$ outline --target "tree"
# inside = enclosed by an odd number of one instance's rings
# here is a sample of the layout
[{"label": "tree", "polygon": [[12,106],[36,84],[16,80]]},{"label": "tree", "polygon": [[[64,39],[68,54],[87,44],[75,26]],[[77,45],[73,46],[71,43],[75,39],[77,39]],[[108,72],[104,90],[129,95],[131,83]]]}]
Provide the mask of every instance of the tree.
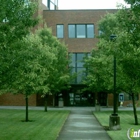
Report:
[{"label": "tree", "polygon": [[37,7],[37,3],[34,1],[36,0],[32,1],[28,0],[28,4],[26,0],[11,0],[9,1],[5,0],[1,0],[0,3],[1,3],[0,10],[1,15],[0,16],[0,22],[1,20],[0,29],[0,47],[6,47],[11,43],[12,43],[18,39],[20,39],[24,36],[25,36],[29,33],[31,28],[35,26],[38,22],[38,19],[33,16],[36,11]]},{"label": "tree", "polygon": [[92,50],[92,56],[87,59],[86,60],[86,66],[88,70],[88,74],[85,82],[93,92],[97,93],[103,91],[107,91],[107,88],[109,91],[108,87],[109,89],[109,84],[106,83],[110,83],[112,79],[110,79],[110,76],[112,76],[110,72],[110,60],[113,60],[111,59],[113,58],[109,59],[106,55],[105,56],[103,52],[100,51],[103,51],[99,49],[97,50]]},{"label": "tree", "polygon": [[[113,68],[114,66],[113,62],[114,60],[114,52],[111,53],[110,51],[113,46],[112,42],[108,42],[107,40],[100,39],[100,41],[98,45],[98,49],[93,49],[92,52],[91,56],[86,60],[86,66],[88,70],[88,74],[86,80],[85,79],[85,84],[87,84],[91,91],[95,93],[105,92],[108,93],[112,93],[114,89],[113,87],[114,81],[113,82],[114,78]],[[117,74],[117,82],[116,87],[117,93],[120,93],[123,87],[123,85],[122,87],[124,80],[123,82],[122,70],[119,64],[119,62],[117,59],[117,66],[116,64]]]},{"label": "tree", "polygon": [[[62,90],[68,87],[68,83],[70,78],[68,66],[68,53],[67,48],[64,43],[62,43],[54,36],[52,34],[51,30],[49,29],[45,26],[45,28],[43,30],[39,31],[38,35],[39,35],[41,39],[43,44],[45,45],[46,44],[51,48],[51,52],[55,55],[55,58],[52,65],[49,69],[50,72],[48,80],[49,89],[49,93],[45,93],[44,97],[46,97],[46,104],[44,105],[47,105],[47,94],[51,93],[51,94],[55,95]],[[47,106],[45,106],[45,111],[47,111]]]},{"label": "tree", "polygon": [[[119,47],[119,52],[123,57],[122,61],[121,59],[122,69],[123,70],[125,77],[126,75],[126,82],[127,84],[123,87],[125,87],[125,91],[131,95],[132,97],[133,107],[135,122],[136,125],[138,125],[138,121],[136,109],[135,100],[135,95],[136,95],[140,92],[139,85],[140,84],[139,77],[139,71],[140,67],[139,62],[140,58],[139,57],[139,53],[140,35],[139,31],[140,29],[140,22],[139,20],[140,14],[138,9],[139,5],[137,2],[131,5],[131,9],[124,9],[119,12],[117,16],[118,20],[120,23],[121,28],[123,28],[123,31],[119,33],[119,39],[118,37]],[[131,66],[132,69],[128,68]]]},{"label": "tree", "polygon": [[[46,45],[42,45],[41,40],[38,35],[34,34],[30,34],[25,38],[23,38],[23,40],[17,42],[10,48],[12,48],[11,51],[10,63],[11,75],[14,80],[10,85],[9,90],[10,92],[10,89],[12,93],[23,93],[21,94],[25,95],[26,105],[26,116],[25,121],[28,121],[28,98],[31,94],[40,93],[47,93],[49,90],[49,86],[47,82],[49,77],[50,72],[49,69],[52,65],[55,58],[55,55],[51,52],[51,48],[50,47]],[[14,48],[14,52],[13,50]]]},{"label": "tree", "polygon": [[[37,8],[37,3],[34,1],[32,1],[28,0],[28,4],[26,0],[26,3],[25,4],[25,0],[11,0],[9,1],[5,0],[1,0],[0,3],[1,3],[0,8],[0,14],[1,12],[0,19],[1,22],[0,27],[0,89],[1,93],[5,93],[5,91],[7,88],[13,81],[11,73],[10,65],[11,65],[9,60],[11,60],[11,48],[15,42],[16,42],[22,39],[22,37],[25,37],[31,30],[31,28],[35,26],[38,22],[38,18],[36,18],[33,16]],[[14,46],[12,49],[13,53],[14,51]],[[21,45],[18,46],[21,47]]]},{"label": "tree", "polygon": [[[131,95],[132,95],[133,107],[135,123],[136,125],[138,124],[137,113],[136,114],[135,100],[134,96],[140,92],[139,86],[138,85],[140,84],[139,77],[139,68],[140,70],[139,60],[140,60],[139,56],[140,32],[139,34],[140,26],[139,16],[138,4],[134,4],[131,8],[132,9],[127,9],[124,7],[114,14],[107,14],[104,18],[103,17],[99,23],[99,28],[102,32],[102,33],[99,37],[100,40],[98,44],[98,48],[96,57],[92,55],[91,62],[96,65],[93,65],[93,68],[94,78],[92,73],[91,73],[90,77],[92,80],[94,79],[94,84],[98,84],[97,81],[97,74],[95,70],[94,72],[94,67],[98,68],[102,66],[102,69],[98,69],[98,73],[100,73],[100,77],[104,79],[100,80],[104,82],[106,82],[105,86],[108,90],[109,85],[111,85],[112,85],[110,80],[110,84],[106,81],[103,77],[103,73],[105,72],[103,62],[101,61],[105,61],[108,58],[112,56],[116,56],[117,60],[117,92],[119,93],[120,91],[125,92]],[[109,38],[111,34],[114,34],[118,37],[116,37],[114,42],[111,42]],[[110,66],[106,65],[109,73],[112,71],[113,72]],[[133,69],[130,70],[130,65]],[[109,59],[109,64],[111,64],[111,62]],[[88,69],[92,69],[92,66]]]},{"label": "tree", "polygon": [[[139,88],[139,68],[140,70],[139,61],[139,48],[140,32],[139,34],[140,26],[138,18],[137,20],[137,15],[135,11],[135,7],[130,8],[132,9],[128,9],[124,8],[119,10],[116,14],[112,15],[108,15],[100,21],[99,25],[99,29],[101,29],[103,33],[104,34],[100,37],[108,42],[106,43],[107,47],[106,48],[110,55],[116,55],[118,63],[117,64],[121,73],[122,74],[121,79],[116,81],[120,86],[120,80],[121,80],[123,86],[122,86],[118,88],[132,95],[133,107],[134,112],[135,124],[138,124],[138,121],[136,111],[134,96],[135,94],[139,93],[140,89]],[[110,40],[105,37],[106,33],[111,35],[111,33],[115,34],[117,37],[111,46],[110,44]],[[101,40],[99,44],[100,45],[104,46],[103,41]],[[127,68],[131,66],[132,66],[133,70],[133,71]],[[110,47],[114,45],[115,47],[116,48]]]}]

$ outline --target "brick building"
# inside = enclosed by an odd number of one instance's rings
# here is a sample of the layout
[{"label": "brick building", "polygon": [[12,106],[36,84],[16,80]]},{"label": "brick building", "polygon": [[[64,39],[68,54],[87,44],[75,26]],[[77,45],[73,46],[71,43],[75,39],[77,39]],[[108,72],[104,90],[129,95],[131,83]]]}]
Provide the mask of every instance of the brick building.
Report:
[{"label": "brick building", "polygon": [[[65,106],[93,106],[95,105],[95,101],[97,98],[102,106],[112,105],[112,94],[109,94],[102,92],[97,95],[97,94],[90,92],[92,91],[88,91],[82,90],[86,87],[80,82],[82,81],[82,77],[84,78],[85,76],[83,72],[85,69],[82,62],[83,58],[89,55],[90,51],[94,48],[96,48],[96,44],[98,40],[96,37],[99,33],[97,25],[98,21],[108,12],[108,13],[112,13],[116,12],[116,9],[110,9],[88,10],[58,10],[58,8],[57,3],[59,2],[54,3],[49,0],[47,2],[47,7],[43,4],[40,1],[38,12],[35,14],[40,15],[42,15],[44,22],[47,26],[48,27],[52,29],[52,33],[56,36],[67,45],[69,53],[71,53],[72,59],[72,64],[69,66],[72,68],[72,72],[74,72],[78,73],[78,76],[72,81],[70,89],[61,93],[63,95],[64,103]],[[0,96],[0,105],[24,105],[24,99],[23,95],[17,95],[5,94]],[[33,106],[43,105],[43,99],[39,96],[41,95],[32,95],[29,99],[29,105],[35,105]],[[58,102],[59,98],[57,98],[54,103],[53,97],[49,97],[49,105],[58,105]],[[49,10],[52,9],[54,10]]]}]

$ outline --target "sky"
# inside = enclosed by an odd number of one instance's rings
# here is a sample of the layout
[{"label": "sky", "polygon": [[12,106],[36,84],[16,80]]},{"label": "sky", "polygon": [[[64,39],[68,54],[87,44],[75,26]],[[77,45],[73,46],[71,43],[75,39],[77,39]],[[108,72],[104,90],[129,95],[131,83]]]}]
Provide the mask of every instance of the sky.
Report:
[{"label": "sky", "polygon": [[[60,10],[67,9],[115,9],[117,8],[117,4],[123,3],[122,4],[127,6],[125,2],[123,1],[125,0],[58,0],[58,6]],[[43,0],[43,3],[47,3],[46,1],[48,0]],[[54,1],[56,0],[51,0]]]}]

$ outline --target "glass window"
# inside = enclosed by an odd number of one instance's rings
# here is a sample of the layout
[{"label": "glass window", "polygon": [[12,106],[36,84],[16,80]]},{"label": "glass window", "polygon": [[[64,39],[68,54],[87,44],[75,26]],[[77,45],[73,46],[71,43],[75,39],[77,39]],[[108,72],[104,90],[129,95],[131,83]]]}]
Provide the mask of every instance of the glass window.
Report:
[{"label": "glass window", "polygon": [[53,10],[55,9],[55,7],[54,3],[51,3],[50,1],[50,9]]},{"label": "glass window", "polygon": [[84,68],[77,68],[77,83],[81,83],[83,79],[84,78],[86,77],[85,71],[87,70]]},{"label": "glass window", "polygon": [[94,25],[87,25],[87,38],[94,38]]},{"label": "glass window", "polygon": [[75,76],[76,72],[76,67],[72,68],[71,69],[71,75],[73,75],[73,77],[71,81],[71,83],[75,84],[76,82],[76,74]]},{"label": "glass window", "polygon": [[76,32],[77,38],[86,38],[86,30],[85,25],[77,25],[77,34]]},{"label": "glass window", "polygon": [[75,25],[68,25],[68,28],[69,38],[75,38]]},{"label": "glass window", "polygon": [[72,25],[68,25],[68,34],[69,38],[94,38],[94,24],[77,24],[79,25],[75,24],[70,24]]},{"label": "glass window", "polygon": [[76,67],[76,54],[72,54],[72,67]]},{"label": "glass window", "polygon": [[64,36],[64,26],[62,25],[57,25],[57,38],[63,38]]},{"label": "glass window", "polygon": [[84,63],[84,60],[83,62],[85,55],[84,53],[78,53],[77,56],[77,67],[83,67]]},{"label": "glass window", "polygon": [[84,77],[85,79],[87,72],[87,70],[84,66],[84,59],[89,56],[87,55],[90,53],[74,53],[70,54],[71,56],[71,64],[69,65],[71,74],[73,77],[72,81],[71,79],[71,84],[80,84],[82,81]]}]

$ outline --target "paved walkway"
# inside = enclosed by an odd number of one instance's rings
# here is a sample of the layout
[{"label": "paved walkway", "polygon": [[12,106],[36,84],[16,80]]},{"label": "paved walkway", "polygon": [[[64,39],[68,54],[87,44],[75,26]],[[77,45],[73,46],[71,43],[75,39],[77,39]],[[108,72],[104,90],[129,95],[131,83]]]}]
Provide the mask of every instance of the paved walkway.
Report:
[{"label": "paved walkway", "polygon": [[72,109],[70,114],[61,131],[59,136],[58,136],[57,140],[111,140],[109,136],[108,136],[106,132],[93,115],[93,112],[90,107],[89,109],[88,107],[86,108],[74,108]]}]

